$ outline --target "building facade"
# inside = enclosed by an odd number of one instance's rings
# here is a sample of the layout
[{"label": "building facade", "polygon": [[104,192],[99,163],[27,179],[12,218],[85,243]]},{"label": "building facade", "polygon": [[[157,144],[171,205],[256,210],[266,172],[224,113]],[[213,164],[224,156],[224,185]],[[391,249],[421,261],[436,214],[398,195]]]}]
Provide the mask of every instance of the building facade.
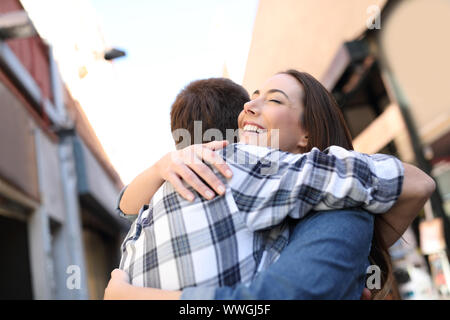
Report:
[{"label": "building facade", "polygon": [[[421,250],[422,242],[427,241],[418,231],[422,221],[436,219],[441,221],[446,247],[435,249],[447,253],[450,243],[450,178],[450,99],[446,91],[450,69],[450,44],[445,40],[449,32],[450,2],[442,0],[348,0],[344,1],[322,0],[287,0],[283,1],[261,0],[258,9],[243,84],[249,92],[253,92],[266,79],[277,72],[292,68],[308,72],[320,80],[334,95],[341,108],[354,140],[355,150],[366,153],[389,153],[397,156],[402,160],[416,165],[436,179],[438,188],[410,230],[416,237],[417,246],[411,250],[429,258],[428,253]],[[426,260],[418,258],[413,264],[424,265],[434,279],[447,277],[447,289],[450,279],[448,261],[439,264],[441,275],[433,274],[433,259]],[[403,259],[397,246],[394,261]],[[441,233],[438,228],[432,235]]]},{"label": "building facade", "polygon": [[[17,34],[11,24],[16,13],[26,18],[26,13],[19,0],[2,0],[0,5],[0,148],[0,227],[1,247],[3,254],[0,270],[0,298],[13,299],[101,299],[112,269],[118,265],[120,242],[128,228],[128,223],[114,214],[115,201],[123,184],[107,157],[78,101],[73,98],[61,79],[52,51],[52,47],[35,32],[27,35]],[[29,20],[28,27],[33,25]]]}]

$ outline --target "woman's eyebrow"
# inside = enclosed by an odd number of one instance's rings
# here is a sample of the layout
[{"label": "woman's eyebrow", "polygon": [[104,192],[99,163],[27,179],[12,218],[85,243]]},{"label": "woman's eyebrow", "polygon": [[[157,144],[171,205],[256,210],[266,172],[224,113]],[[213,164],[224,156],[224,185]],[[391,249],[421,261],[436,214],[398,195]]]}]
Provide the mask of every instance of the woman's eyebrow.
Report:
[{"label": "woman's eyebrow", "polygon": [[[271,89],[269,90],[268,90],[267,94],[273,93],[277,92],[282,94],[290,101],[289,97],[288,96],[284,91],[277,89]],[[258,92],[259,94],[259,91]]]},{"label": "woman's eyebrow", "polygon": [[[266,93],[268,94],[277,92],[283,94],[288,100],[289,102],[290,100],[287,94],[283,91],[279,89],[271,89]],[[252,95],[252,96],[257,95],[261,94],[259,90],[255,90]]]}]

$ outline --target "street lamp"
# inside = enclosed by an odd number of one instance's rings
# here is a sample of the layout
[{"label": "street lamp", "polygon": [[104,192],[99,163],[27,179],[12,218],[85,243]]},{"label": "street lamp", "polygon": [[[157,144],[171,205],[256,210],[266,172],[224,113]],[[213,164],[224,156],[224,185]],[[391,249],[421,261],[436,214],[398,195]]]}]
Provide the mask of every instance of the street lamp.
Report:
[{"label": "street lamp", "polygon": [[122,57],[126,56],[126,52],[122,50],[116,48],[112,48],[107,50],[104,52],[104,59],[107,60],[111,60]]}]

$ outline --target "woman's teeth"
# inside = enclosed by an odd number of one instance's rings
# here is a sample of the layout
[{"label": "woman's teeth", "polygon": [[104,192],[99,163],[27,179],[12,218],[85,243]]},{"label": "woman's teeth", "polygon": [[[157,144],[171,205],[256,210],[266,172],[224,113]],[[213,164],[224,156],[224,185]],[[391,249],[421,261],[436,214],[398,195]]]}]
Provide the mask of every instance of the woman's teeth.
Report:
[{"label": "woman's teeth", "polygon": [[264,130],[254,125],[245,125],[243,128],[243,130],[249,132],[262,133]]}]

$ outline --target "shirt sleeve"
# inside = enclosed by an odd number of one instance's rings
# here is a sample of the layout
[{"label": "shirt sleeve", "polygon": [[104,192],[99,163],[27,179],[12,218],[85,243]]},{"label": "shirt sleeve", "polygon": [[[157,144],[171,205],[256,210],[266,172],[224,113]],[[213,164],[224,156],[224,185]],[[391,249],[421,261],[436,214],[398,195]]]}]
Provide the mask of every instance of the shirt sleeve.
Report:
[{"label": "shirt sleeve", "polygon": [[195,287],[184,289],[180,299],[255,300],[281,300],[285,299],[296,300],[306,299],[310,300],[327,299],[360,299],[364,285],[372,239],[374,217],[361,210],[351,210],[327,211],[315,212],[297,223],[293,231],[288,245],[282,252],[279,259],[256,277],[250,284],[239,284],[234,287],[216,287],[213,295],[213,288],[203,287]]},{"label": "shirt sleeve", "polygon": [[138,216],[138,214],[125,214],[120,208],[120,202],[125,191],[127,187],[126,185],[121,191],[119,194],[116,204],[115,212],[116,210],[116,212],[119,216],[128,220],[132,223],[135,221]]},{"label": "shirt sleeve", "polygon": [[[380,154],[369,155],[353,151],[349,151],[336,146],[332,146],[325,150],[324,152],[336,159],[336,169],[332,173],[328,184],[322,199],[313,209],[320,210],[340,209],[348,207],[360,207],[372,213],[378,214],[386,212],[394,205],[400,195],[402,188],[404,176],[404,168],[400,160],[390,155]],[[340,167],[343,163],[344,168]]]},{"label": "shirt sleeve", "polygon": [[257,160],[247,161],[255,157],[254,146],[248,149],[241,145],[236,151],[238,156],[234,155],[232,165],[239,181],[234,185],[233,196],[240,211],[248,227],[252,231],[263,230],[279,224],[288,216],[297,219],[304,217],[310,210],[326,210],[361,207],[366,210],[373,213],[382,213],[387,211],[395,202],[400,194],[403,180],[403,167],[400,161],[394,157],[380,154],[370,156],[335,146],[328,148],[322,152],[316,148],[305,154],[295,155],[273,149],[262,156],[256,156]]}]

